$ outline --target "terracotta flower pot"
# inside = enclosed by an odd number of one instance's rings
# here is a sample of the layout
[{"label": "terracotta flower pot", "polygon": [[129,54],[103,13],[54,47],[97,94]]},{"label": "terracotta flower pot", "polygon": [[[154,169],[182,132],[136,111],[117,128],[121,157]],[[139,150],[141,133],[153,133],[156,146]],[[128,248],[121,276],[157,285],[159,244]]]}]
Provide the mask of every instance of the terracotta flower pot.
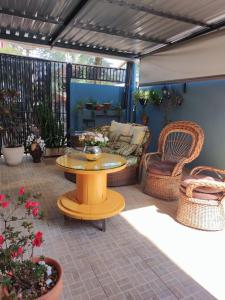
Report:
[{"label": "terracotta flower pot", "polygon": [[[62,277],[62,269],[59,263],[55,260],[51,258],[47,257],[45,257],[45,261],[46,263],[55,267],[58,273],[58,280],[55,286],[45,294],[40,297],[39,297],[35,300],[56,300],[60,299],[60,297],[62,290],[63,286]],[[9,296],[9,294],[7,288],[4,287],[2,288],[3,296]],[[32,261],[36,263],[41,259],[38,257],[34,257]]]}]

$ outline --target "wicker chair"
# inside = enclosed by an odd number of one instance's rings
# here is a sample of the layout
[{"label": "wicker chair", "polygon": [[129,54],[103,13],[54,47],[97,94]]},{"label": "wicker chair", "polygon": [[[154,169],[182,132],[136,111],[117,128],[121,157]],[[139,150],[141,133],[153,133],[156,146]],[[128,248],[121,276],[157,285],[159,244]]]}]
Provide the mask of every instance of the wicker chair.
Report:
[{"label": "wicker chair", "polygon": [[169,124],[163,128],[159,137],[158,146],[158,151],[154,153],[149,153],[145,155],[144,162],[144,169],[142,178],[142,186],[143,192],[157,198],[169,201],[178,200],[179,196],[179,188],[182,174],[182,170],[185,164],[189,163],[195,159],[199,155],[203,145],[204,139],[204,134],[202,129],[196,123],[188,121],[178,121]]},{"label": "wicker chair", "polygon": [[[148,147],[150,143],[150,133],[148,129],[143,140],[143,144],[140,148],[141,154],[140,152],[137,156],[137,163],[130,165],[129,165],[124,169],[121,171],[113,173],[107,175],[107,186],[112,187],[122,186],[127,185],[132,185],[137,183],[139,170],[143,164],[144,156],[147,151]],[[102,126],[92,129],[88,129],[97,131],[96,130],[104,134],[107,134],[108,130],[109,130],[110,126]],[[76,175],[65,172],[64,174],[65,178],[73,182],[76,182]],[[141,126],[143,125],[135,124],[131,124],[134,126]]]},{"label": "wicker chair", "polygon": [[[225,185],[224,180],[221,176],[221,174],[225,175],[225,171],[218,169],[210,167],[201,166],[195,168],[191,171],[190,176],[186,178],[181,182],[180,191],[180,196],[178,204],[177,217],[176,217],[179,222],[187,226],[199,229],[212,231],[215,230],[221,230],[224,228],[225,222],[224,208],[223,207],[222,202],[225,198]],[[207,172],[213,173],[213,176],[209,176],[201,174],[203,172]]]}]

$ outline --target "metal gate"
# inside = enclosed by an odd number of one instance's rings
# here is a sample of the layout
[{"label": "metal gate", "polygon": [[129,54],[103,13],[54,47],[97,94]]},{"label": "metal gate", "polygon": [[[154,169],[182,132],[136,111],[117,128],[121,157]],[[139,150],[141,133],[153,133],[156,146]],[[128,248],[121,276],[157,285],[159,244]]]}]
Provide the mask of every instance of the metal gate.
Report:
[{"label": "metal gate", "polygon": [[[23,128],[19,136],[15,137],[19,144],[23,144],[30,133],[32,125],[36,123],[36,109],[40,104],[47,103],[50,107],[57,121],[63,124],[65,135],[68,134],[70,125],[69,119],[70,113],[70,82],[71,78],[101,81],[105,81],[121,83],[125,83],[126,79],[126,70],[122,69],[74,64],[70,64],[62,62],[52,61],[26,57],[4,54],[0,54],[0,90],[16,90],[19,94],[18,98],[20,118],[23,120]],[[4,136],[0,138],[0,143],[4,142]]]}]

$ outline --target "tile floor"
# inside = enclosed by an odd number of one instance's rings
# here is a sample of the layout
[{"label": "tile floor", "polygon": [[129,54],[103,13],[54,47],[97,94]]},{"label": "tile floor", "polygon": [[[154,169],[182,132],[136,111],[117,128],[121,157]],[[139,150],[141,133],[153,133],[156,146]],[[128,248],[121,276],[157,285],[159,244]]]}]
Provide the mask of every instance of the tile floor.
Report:
[{"label": "tile floor", "polygon": [[43,197],[42,203],[44,210],[47,214],[45,223],[37,223],[37,228],[42,230],[45,235],[45,243],[41,250],[43,254],[56,258],[62,264],[64,271],[64,288],[62,299],[67,300],[102,300],[106,299],[115,300],[156,300],[160,299],[167,300],[183,299],[192,300],[225,299],[225,286],[224,282],[225,274],[225,231],[217,232],[207,232],[191,229],[177,223],[174,219],[177,203],[173,201],[169,203],[151,198],[140,191],[138,186],[121,187],[116,189],[124,195],[126,202],[126,209],[119,215],[108,220],[106,233],[99,231],[92,223],[75,220],[65,220],[58,212],[56,206],[56,200],[59,195],[74,188],[74,184],[64,179],[62,172],[56,167],[54,159],[47,159],[38,164],[33,164],[28,156],[21,165],[16,167],[7,167],[0,158],[0,192],[16,193],[20,186],[24,186],[30,190],[42,193]]}]

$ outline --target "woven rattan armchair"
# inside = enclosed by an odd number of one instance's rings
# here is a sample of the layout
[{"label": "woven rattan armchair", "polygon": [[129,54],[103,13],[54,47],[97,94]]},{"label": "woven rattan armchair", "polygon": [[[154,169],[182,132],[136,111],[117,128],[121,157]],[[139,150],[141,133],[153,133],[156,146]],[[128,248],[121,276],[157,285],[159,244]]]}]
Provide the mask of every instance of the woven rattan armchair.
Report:
[{"label": "woven rattan armchair", "polygon": [[[187,226],[199,229],[206,230],[221,230],[224,228],[225,222],[224,208],[223,207],[222,202],[225,198],[225,185],[223,177],[221,175],[225,176],[225,171],[220,169],[213,168],[211,167],[201,166],[193,169],[188,177],[184,179],[181,183],[180,190],[180,195],[178,204],[177,217],[176,217],[179,222]],[[208,175],[209,171],[212,176]],[[206,175],[202,174],[206,172]]]},{"label": "woven rattan armchair", "polygon": [[170,201],[179,199],[179,188],[184,165],[191,162],[199,155],[203,145],[204,139],[204,133],[200,126],[193,122],[187,121],[176,121],[178,122],[173,122],[164,127],[160,134],[158,142],[158,151],[154,153],[149,153],[145,155],[143,168],[144,168],[142,179],[142,186],[143,192],[157,198]]}]

